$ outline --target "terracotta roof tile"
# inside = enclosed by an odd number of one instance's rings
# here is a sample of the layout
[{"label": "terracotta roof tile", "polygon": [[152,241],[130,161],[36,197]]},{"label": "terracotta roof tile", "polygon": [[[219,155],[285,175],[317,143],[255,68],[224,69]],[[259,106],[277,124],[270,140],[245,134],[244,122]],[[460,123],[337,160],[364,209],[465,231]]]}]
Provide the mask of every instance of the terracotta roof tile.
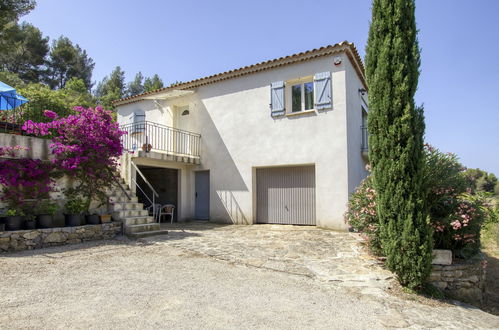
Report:
[{"label": "terracotta roof tile", "polygon": [[245,75],[278,67],[319,57],[330,55],[336,53],[345,52],[349,58],[362,82],[367,89],[364,73],[364,68],[362,60],[354,44],[344,40],[343,42],[283,57],[258,63],[232,70],[182,83],[178,83],[170,86],[114,101],[113,102],[114,105],[123,105],[140,101],[142,97],[160,92],[176,89],[189,89]]}]

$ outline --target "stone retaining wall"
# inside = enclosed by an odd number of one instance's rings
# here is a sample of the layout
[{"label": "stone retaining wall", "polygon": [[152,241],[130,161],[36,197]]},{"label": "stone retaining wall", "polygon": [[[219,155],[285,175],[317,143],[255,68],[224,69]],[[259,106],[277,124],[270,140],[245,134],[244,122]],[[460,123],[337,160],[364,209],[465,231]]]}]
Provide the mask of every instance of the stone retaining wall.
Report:
[{"label": "stone retaining wall", "polygon": [[472,259],[450,265],[434,265],[430,277],[430,282],[449,296],[456,299],[466,302],[480,305],[483,301],[486,272],[486,262],[483,255],[480,254]]},{"label": "stone retaining wall", "polygon": [[63,227],[43,229],[28,230],[10,231],[0,232],[0,251],[4,252],[9,251],[16,251],[36,249],[47,247],[60,245],[80,243],[84,241],[107,239],[111,238],[122,233],[122,222],[116,221],[110,223],[72,227]]}]

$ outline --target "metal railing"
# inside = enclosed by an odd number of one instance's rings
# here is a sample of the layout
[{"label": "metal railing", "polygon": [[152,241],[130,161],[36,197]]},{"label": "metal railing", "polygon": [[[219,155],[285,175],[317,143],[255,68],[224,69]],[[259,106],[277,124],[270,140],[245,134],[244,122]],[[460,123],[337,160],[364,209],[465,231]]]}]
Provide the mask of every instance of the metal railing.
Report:
[{"label": "metal railing", "polygon": [[134,151],[143,150],[147,152],[152,150],[180,155],[184,155],[198,157],[200,156],[200,134],[195,133],[147,121],[139,122],[122,125],[120,128],[128,133],[122,137],[122,142],[125,149],[129,151]]},{"label": "metal railing", "polygon": [[361,150],[364,151],[368,151],[368,134],[367,127],[363,126],[361,126],[362,139],[361,146]]},{"label": "metal railing", "polygon": [[133,161],[131,161],[131,165],[140,176],[147,186],[151,192],[152,194],[151,199],[148,195],[144,190],[138,183],[135,175],[134,179],[133,175],[131,180],[134,185],[139,189],[146,198],[150,204],[152,208],[153,216],[156,219],[159,210],[156,210],[156,205],[155,201],[157,196],[159,199],[159,195],[157,192],[153,187],[151,184],[140,170]]}]

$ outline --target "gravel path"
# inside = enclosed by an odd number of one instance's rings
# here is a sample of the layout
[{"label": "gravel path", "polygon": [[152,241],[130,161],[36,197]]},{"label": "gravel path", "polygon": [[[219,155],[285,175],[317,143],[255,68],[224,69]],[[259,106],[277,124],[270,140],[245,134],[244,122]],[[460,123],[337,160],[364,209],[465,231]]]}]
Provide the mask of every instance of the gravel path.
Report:
[{"label": "gravel path", "polygon": [[365,329],[382,328],[388,326],[422,328],[434,327],[475,328],[499,328],[499,318],[476,309],[452,306],[432,307],[386,295],[359,293],[320,279],[220,260],[187,249],[155,243],[132,242],[124,239],[0,255],[0,271],[2,278],[0,289],[0,327],[12,329],[21,328],[35,328],[58,329],[67,328],[90,329],[147,328],[279,329],[337,329],[346,328]]}]

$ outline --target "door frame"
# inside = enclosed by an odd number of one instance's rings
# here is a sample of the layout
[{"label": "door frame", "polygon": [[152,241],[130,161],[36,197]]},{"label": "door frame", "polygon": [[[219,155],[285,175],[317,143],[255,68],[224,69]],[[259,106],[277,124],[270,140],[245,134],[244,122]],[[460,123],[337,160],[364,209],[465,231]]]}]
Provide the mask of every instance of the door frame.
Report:
[{"label": "door frame", "polygon": [[[211,179],[210,170],[197,170],[195,171],[194,172],[194,217],[196,220],[209,221],[210,219],[210,212],[211,210],[210,205],[211,197],[210,199]],[[196,185],[198,174],[199,173],[206,173],[207,175],[208,180],[207,199],[207,210],[208,216],[205,220],[205,218],[199,218],[197,213],[197,209],[198,201]]]}]

